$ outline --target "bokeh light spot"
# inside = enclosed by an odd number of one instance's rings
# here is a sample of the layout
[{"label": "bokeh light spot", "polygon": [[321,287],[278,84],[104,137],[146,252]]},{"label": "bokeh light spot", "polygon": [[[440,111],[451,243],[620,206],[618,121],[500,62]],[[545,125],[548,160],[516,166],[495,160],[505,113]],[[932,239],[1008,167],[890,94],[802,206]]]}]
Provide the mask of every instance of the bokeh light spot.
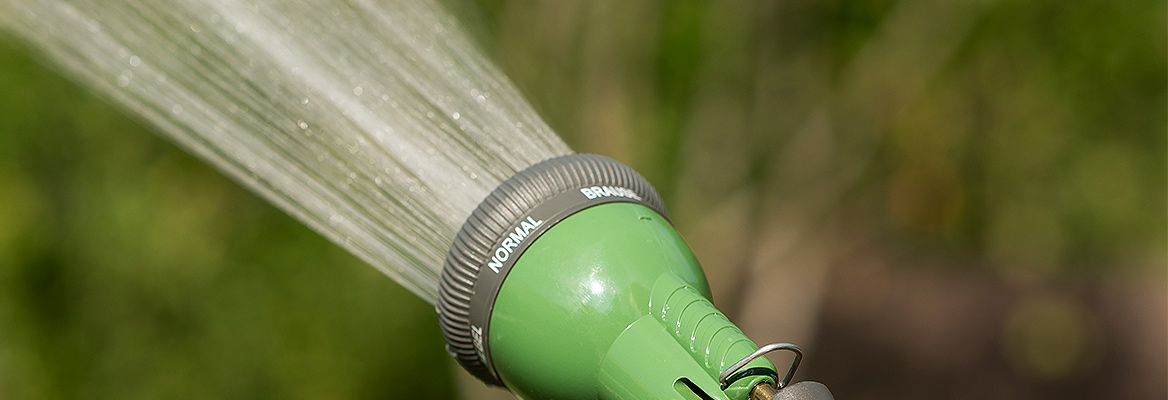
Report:
[{"label": "bokeh light spot", "polygon": [[1004,333],[1003,347],[1005,357],[1018,374],[1053,380],[1068,377],[1083,365],[1091,336],[1089,313],[1074,299],[1046,295],[1025,300],[1014,308],[1007,320]]}]

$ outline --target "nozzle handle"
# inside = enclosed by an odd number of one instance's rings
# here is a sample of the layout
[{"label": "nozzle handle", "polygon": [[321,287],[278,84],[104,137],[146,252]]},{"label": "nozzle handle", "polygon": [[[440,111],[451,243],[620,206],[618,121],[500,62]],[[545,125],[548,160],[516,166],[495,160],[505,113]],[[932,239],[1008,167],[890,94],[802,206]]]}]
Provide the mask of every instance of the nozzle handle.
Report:
[{"label": "nozzle handle", "polygon": [[[703,295],[694,288],[681,282],[676,276],[666,273],[658,278],[653,288],[649,307],[650,311],[672,335],[706,371],[710,378],[716,379],[721,389],[734,399],[745,399],[752,387],[764,381],[773,383],[778,379],[776,367],[760,355],[774,349],[761,350],[748,338]],[[785,344],[781,347],[792,346]]]},{"label": "nozzle handle", "polygon": [[675,340],[660,321],[646,314],[629,326],[618,338],[603,360],[598,376],[598,382],[601,389],[599,398],[605,400],[629,400],[636,399],[667,400],[680,398],[685,399],[747,400],[730,396],[721,391],[718,383],[688,350]]}]

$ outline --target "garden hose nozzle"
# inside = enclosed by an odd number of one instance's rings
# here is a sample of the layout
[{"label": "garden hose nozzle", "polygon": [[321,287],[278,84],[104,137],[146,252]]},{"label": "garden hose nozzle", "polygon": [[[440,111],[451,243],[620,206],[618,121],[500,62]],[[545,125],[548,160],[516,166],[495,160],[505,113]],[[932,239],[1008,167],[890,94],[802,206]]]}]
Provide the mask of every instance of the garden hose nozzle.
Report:
[{"label": "garden hose nozzle", "polygon": [[[523,399],[606,399],[769,400],[782,394],[802,355],[798,348],[786,343],[758,347],[711,304],[708,284],[696,258],[669,221],[660,197],[646,180],[627,166],[603,156],[576,154],[549,159],[520,172],[497,187],[470,216],[454,240],[442,272],[437,309],[448,351],[471,373],[488,384],[503,386]],[[795,362],[781,374],[762,354],[776,349],[796,352]]]}]

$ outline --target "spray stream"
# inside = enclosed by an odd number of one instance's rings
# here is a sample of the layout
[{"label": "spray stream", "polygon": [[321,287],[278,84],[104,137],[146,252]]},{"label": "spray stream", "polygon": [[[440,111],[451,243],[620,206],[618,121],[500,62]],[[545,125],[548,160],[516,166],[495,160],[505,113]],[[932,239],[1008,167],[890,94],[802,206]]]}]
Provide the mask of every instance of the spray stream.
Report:
[{"label": "spray stream", "polygon": [[567,147],[530,108],[510,82],[475,49],[457,21],[432,1],[323,1],[319,2],[199,0],[158,1],[46,0],[0,1],[0,26],[18,35],[64,72],[155,126],[158,132],[381,271],[428,302],[434,303],[441,262],[460,224],[489,191],[516,172],[546,158],[570,152]]}]

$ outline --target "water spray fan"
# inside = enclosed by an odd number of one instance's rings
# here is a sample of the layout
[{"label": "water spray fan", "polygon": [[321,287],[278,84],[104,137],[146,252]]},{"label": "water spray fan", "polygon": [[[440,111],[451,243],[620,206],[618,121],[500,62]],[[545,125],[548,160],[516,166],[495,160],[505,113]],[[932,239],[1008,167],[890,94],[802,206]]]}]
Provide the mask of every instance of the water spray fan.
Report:
[{"label": "water spray fan", "polygon": [[[803,355],[798,347],[784,342],[758,347],[711,304],[708,283],[694,255],[668,219],[661,198],[643,177],[619,162],[597,155],[576,154],[550,159],[523,170],[500,185],[473,212],[454,239],[441,276],[437,308],[448,351],[472,374],[488,384],[502,386],[525,399],[617,399],[768,400],[774,398],[831,399],[824,385],[809,381],[788,385]],[[795,352],[792,365],[781,371],[761,355],[777,349]]]}]

